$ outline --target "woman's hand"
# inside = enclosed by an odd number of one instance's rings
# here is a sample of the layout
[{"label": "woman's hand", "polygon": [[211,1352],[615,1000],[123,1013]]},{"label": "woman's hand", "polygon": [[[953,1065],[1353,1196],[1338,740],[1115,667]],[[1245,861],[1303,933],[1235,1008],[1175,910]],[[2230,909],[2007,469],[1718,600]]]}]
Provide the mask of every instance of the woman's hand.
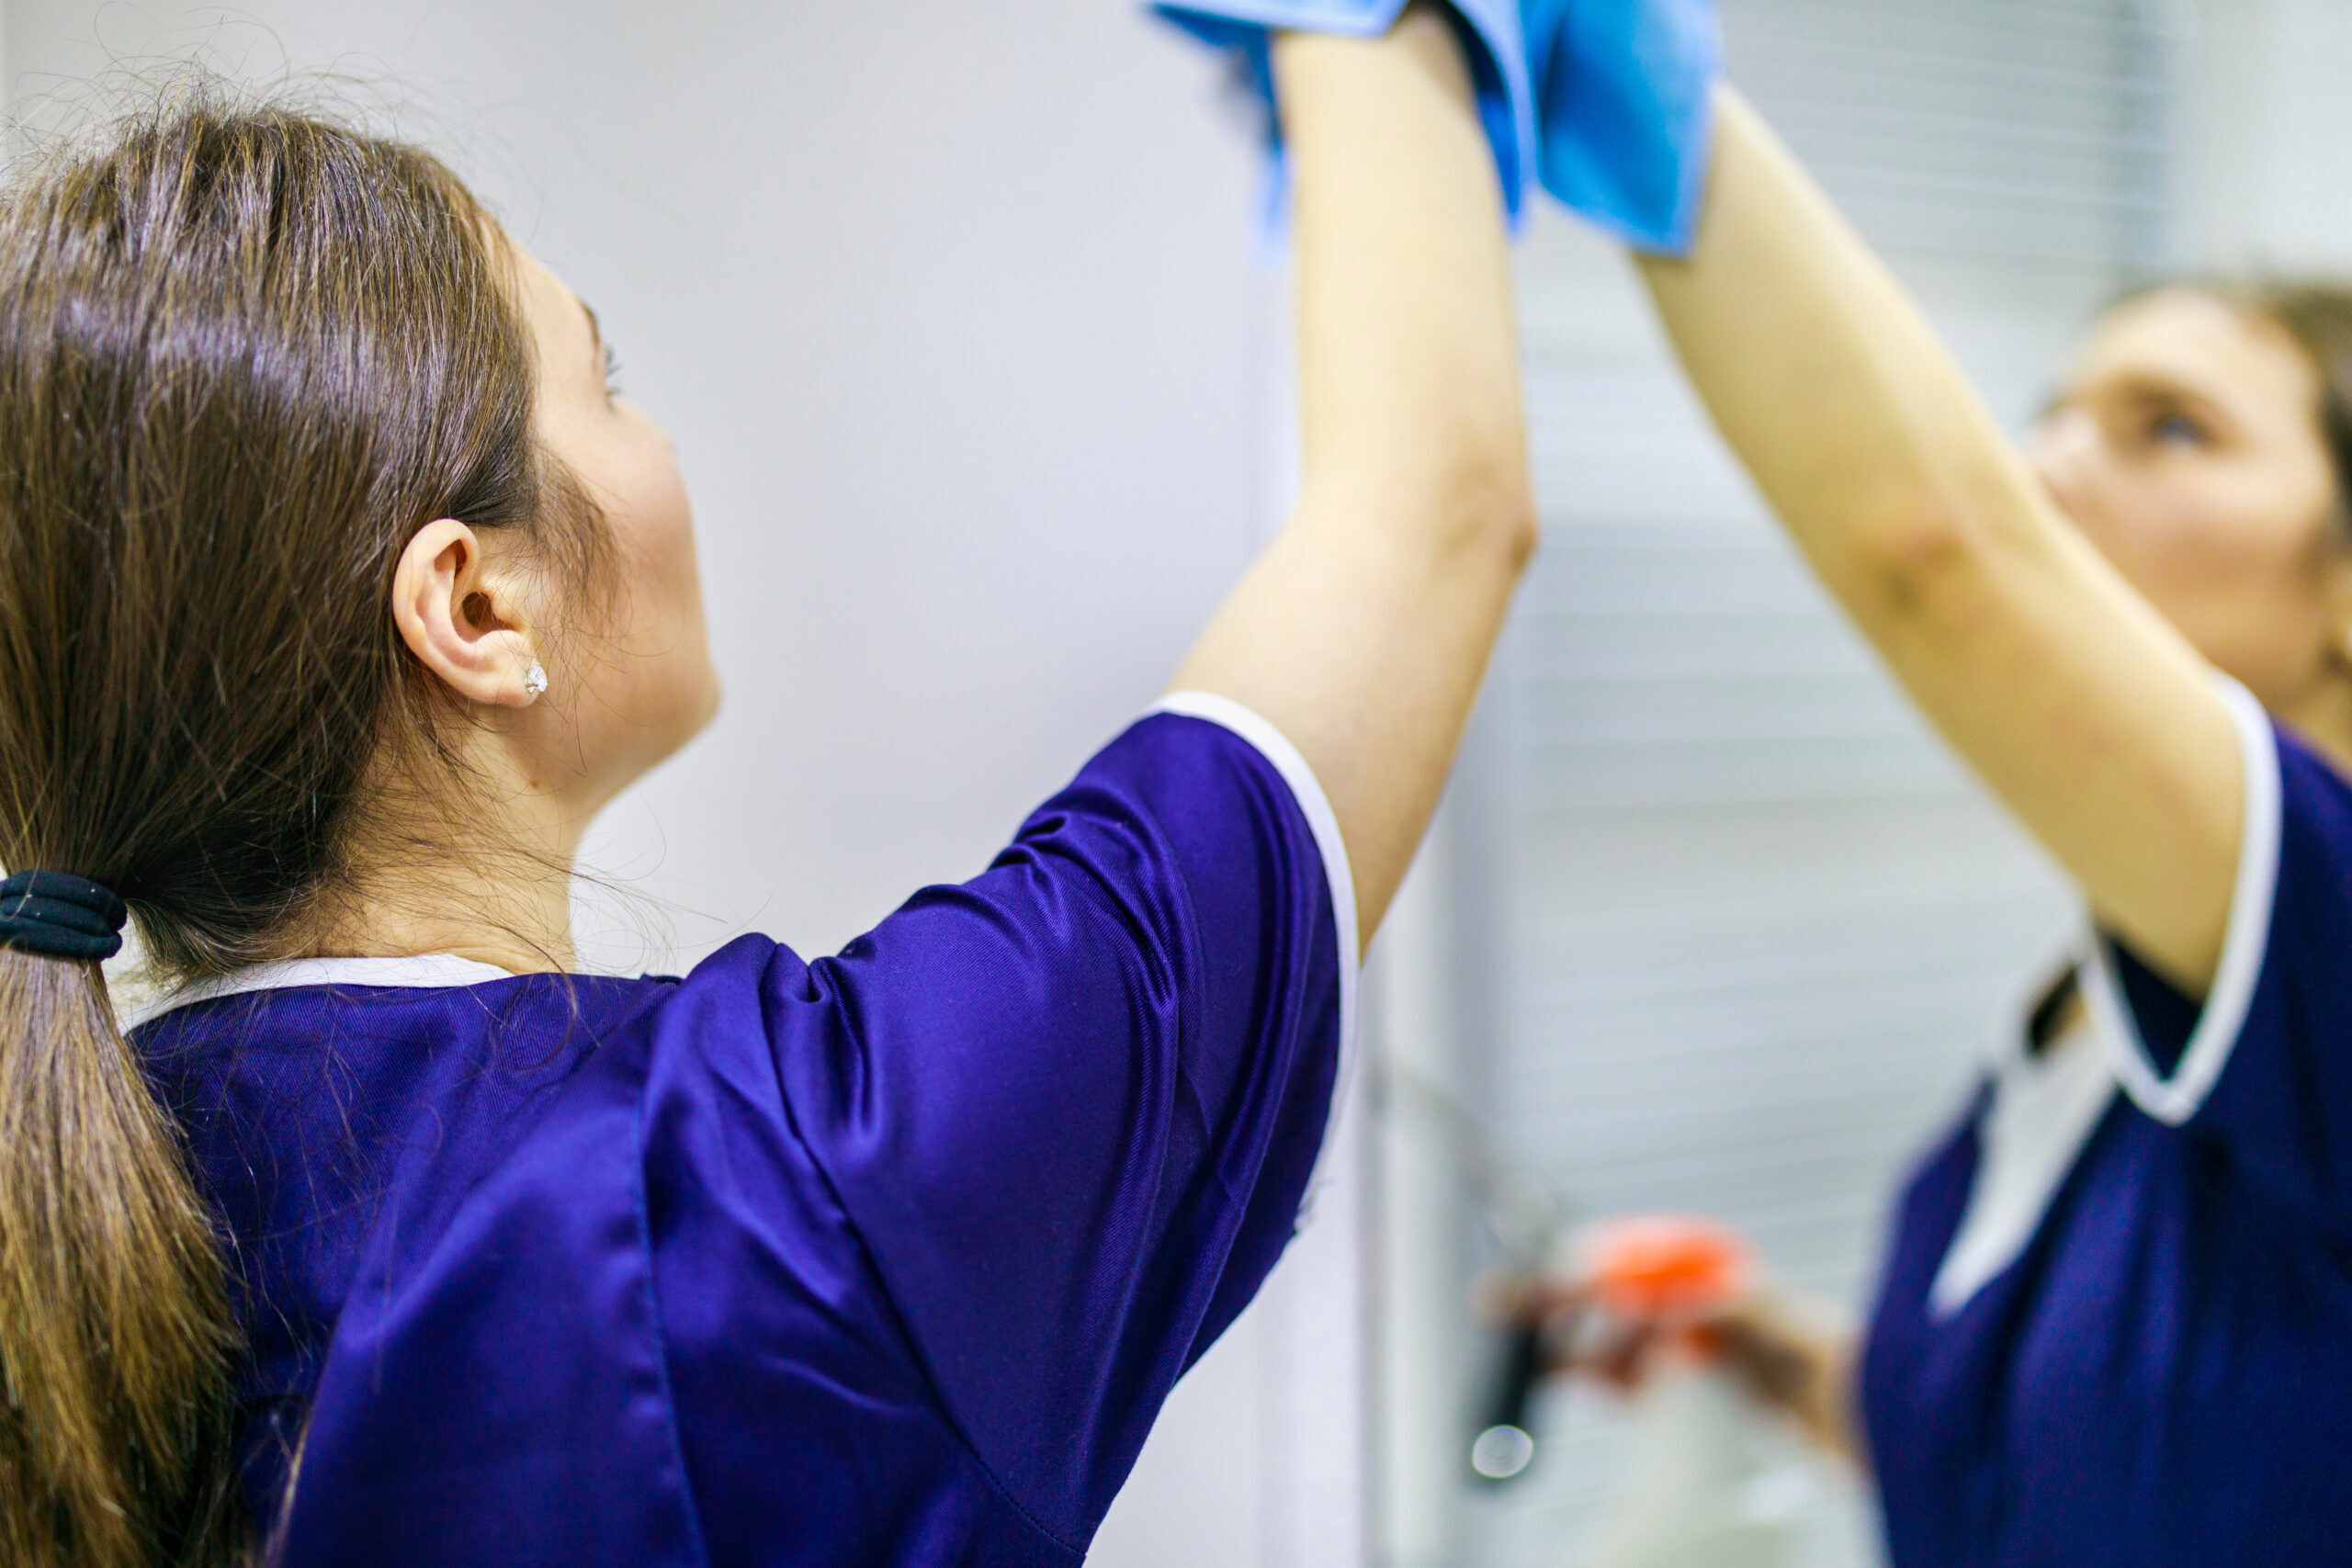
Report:
[{"label": "woman's hand", "polygon": [[[1818,1301],[1767,1289],[1682,1328],[1691,1348],[1743,1386],[1762,1404],[1790,1418],[1818,1447],[1850,1461],[1860,1462],[1862,1452],[1850,1402],[1856,1333],[1836,1310]],[[1631,1331],[1627,1337],[1657,1346],[1659,1331],[1654,1326]]]},{"label": "woman's hand", "polygon": [[1669,1358],[1712,1365],[1748,1391],[1761,1404],[1789,1419],[1819,1448],[1856,1464],[1866,1462],[1851,1400],[1857,1332],[1843,1312],[1818,1299],[1768,1285],[1726,1306],[1688,1315],[1628,1318],[1598,1307],[1589,1282],[1558,1280],[1521,1295],[1526,1309],[1542,1314],[1555,1327],[1549,1366],[1553,1374],[1588,1377],[1626,1394],[1636,1393]]},{"label": "woman's hand", "polygon": [[1756,1281],[1759,1266],[1755,1247],[1738,1230],[1704,1216],[1667,1213],[1617,1216],[1588,1225],[1577,1240],[1573,1271],[1495,1293],[1492,1314],[1539,1335],[1550,1372],[1589,1375],[1624,1392],[1634,1392],[1668,1360],[1713,1368],[1747,1388],[1761,1404],[1790,1417],[1816,1445],[1854,1461],[1860,1453],[1850,1419],[1850,1369],[1856,1335],[1843,1313],[1824,1302]]}]

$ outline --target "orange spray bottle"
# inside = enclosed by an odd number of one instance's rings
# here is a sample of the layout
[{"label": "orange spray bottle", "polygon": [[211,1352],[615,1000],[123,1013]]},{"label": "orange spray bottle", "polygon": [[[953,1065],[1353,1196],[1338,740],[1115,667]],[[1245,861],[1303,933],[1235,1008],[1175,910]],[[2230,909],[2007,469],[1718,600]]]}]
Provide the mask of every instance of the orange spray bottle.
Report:
[{"label": "orange spray bottle", "polygon": [[1706,1322],[1755,1286],[1755,1251],[1740,1234],[1715,1222],[1687,1215],[1648,1215],[1596,1223],[1579,1238],[1577,1269],[1603,1333],[1644,1330],[1649,1343],[1634,1404],[1628,1483],[1618,1504],[1573,1559],[1577,1568],[1789,1568],[1801,1560],[1818,1483],[1796,1440],[1724,1371]]}]

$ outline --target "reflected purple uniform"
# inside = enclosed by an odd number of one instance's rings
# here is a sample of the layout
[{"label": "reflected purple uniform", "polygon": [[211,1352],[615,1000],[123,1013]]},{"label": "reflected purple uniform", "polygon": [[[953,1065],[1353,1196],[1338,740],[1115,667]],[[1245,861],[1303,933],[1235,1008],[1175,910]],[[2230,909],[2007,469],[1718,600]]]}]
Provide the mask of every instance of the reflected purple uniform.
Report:
[{"label": "reflected purple uniform", "polygon": [[[2255,1563],[2288,1568],[2352,1561],[2352,785],[2233,690],[2246,759],[2247,827],[2231,926],[2217,980],[2201,1009],[2109,943],[2085,949],[2084,987],[2106,1075],[2078,1110],[2012,1118],[2006,1145],[1996,1100],[2026,1079],[2006,1071],[1918,1173],[1905,1198],[1861,1379],[1873,1460],[1896,1568]],[[1999,1184],[1988,1173],[2008,1156],[2052,1159],[2050,1187],[1998,1267],[1941,1301],[1934,1284],[1957,1237]]]},{"label": "reflected purple uniform", "polygon": [[135,1033],[233,1240],[237,1309],[251,1341],[240,1388],[250,1495],[271,1520],[299,1441],[300,1481],[277,1527],[287,1563],[1072,1563],[1080,1559],[1173,1383],[1246,1304],[1292,1235],[1334,1097],[1353,968],[1352,918],[1328,807],[1294,752],[1245,712],[1156,714],[1112,742],[975,881],[926,890],[840,955],[809,963],[761,937],[738,939],[680,980],[531,976],[462,987],[277,987],[181,1005]]}]

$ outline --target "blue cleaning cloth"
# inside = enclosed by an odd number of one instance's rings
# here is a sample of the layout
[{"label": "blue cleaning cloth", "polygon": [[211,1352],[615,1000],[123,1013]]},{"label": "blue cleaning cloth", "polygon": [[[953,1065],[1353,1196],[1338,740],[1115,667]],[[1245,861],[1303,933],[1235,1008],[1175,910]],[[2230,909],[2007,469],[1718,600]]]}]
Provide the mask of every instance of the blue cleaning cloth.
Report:
[{"label": "blue cleaning cloth", "polygon": [[[1494,149],[1506,205],[1516,228],[1534,181],[1571,208],[1641,248],[1683,254],[1693,239],[1712,130],[1711,88],[1722,63],[1713,0],[1453,0],[1469,50],[1483,124]],[[1150,8],[1190,34],[1235,56],[1254,96],[1271,109],[1274,94],[1267,39],[1271,28],[1376,37],[1393,26],[1406,0],[1159,0]],[[1276,121],[1269,119],[1277,210],[1285,172]]]},{"label": "blue cleaning cloth", "polygon": [[1542,186],[1564,204],[1644,250],[1680,255],[1693,243],[1712,142],[1712,89],[1723,67],[1715,0],[1521,0],[1541,141],[1537,157]]},{"label": "blue cleaning cloth", "polygon": [[[1149,7],[1186,32],[1235,56],[1247,74],[1249,89],[1268,107],[1268,142],[1273,161],[1273,197],[1279,198],[1286,175],[1277,118],[1272,112],[1274,92],[1269,48],[1269,29],[1330,32],[1367,38],[1385,34],[1405,9],[1406,0],[1212,0],[1205,4],[1160,2]],[[1516,229],[1535,175],[1534,96],[1516,0],[1453,0],[1462,22],[1483,125],[1494,151],[1506,208]],[[1279,200],[1269,203],[1278,215]]]}]

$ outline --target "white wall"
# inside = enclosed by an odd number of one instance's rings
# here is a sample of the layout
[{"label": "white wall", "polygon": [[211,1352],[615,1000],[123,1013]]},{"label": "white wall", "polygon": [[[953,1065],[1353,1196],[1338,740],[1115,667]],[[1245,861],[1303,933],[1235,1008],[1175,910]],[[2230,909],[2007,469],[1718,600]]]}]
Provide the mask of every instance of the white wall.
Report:
[{"label": "white wall", "polygon": [[[658,901],[674,947],[600,900],[585,937],[616,967],[684,963],[745,928],[824,951],[871,923],[922,883],[974,874],[1030,807],[1154,695],[1262,529],[1260,443],[1264,285],[1250,274],[1254,160],[1221,113],[1208,64],[1105,0],[826,0],[635,5],[566,0],[250,0],[239,23],[190,22],[172,5],[6,0],[12,107],[31,114],[114,58],[179,57],[200,46],[247,76],[329,65],[368,81],[400,129],[450,150],[526,242],[600,310],[631,395],[669,425],[695,492],[714,638],[729,694],[715,729],[614,813],[596,862]],[[1297,1541],[1325,1535],[1283,1456],[1318,1450],[1298,1426],[1302,1345],[1351,1294],[1352,1234],[1340,1223],[1321,1238],[1326,1272],[1283,1285],[1186,1383],[1097,1554],[1128,1565],[1298,1562]]]}]

